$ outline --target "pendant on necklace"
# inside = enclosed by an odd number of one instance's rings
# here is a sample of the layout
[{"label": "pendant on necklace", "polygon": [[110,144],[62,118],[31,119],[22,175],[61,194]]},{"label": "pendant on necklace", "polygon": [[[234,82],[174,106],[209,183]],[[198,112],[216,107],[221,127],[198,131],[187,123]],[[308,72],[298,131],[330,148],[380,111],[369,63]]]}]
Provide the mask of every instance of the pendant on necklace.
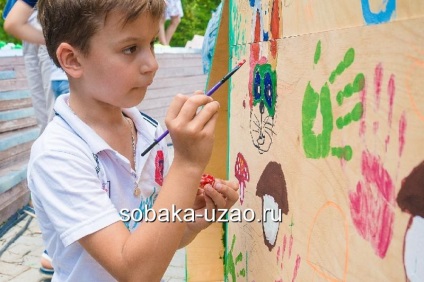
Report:
[{"label": "pendant on necklace", "polygon": [[135,185],[133,192],[133,195],[138,198],[139,198],[141,194],[141,189],[137,186],[139,185]]}]

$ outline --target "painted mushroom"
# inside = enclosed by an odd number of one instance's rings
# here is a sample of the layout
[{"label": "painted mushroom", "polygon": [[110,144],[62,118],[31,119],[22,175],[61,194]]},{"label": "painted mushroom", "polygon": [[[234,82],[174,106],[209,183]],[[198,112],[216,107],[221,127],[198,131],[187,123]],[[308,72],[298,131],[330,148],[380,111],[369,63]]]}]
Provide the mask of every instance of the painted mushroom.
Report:
[{"label": "painted mushroom", "polygon": [[414,282],[417,281],[424,281],[424,162],[421,162],[418,166],[414,168],[410,174],[403,180],[402,185],[397,197],[397,202],[402,211],[409,213],[411,216],[405,235],[404,242],[404,263],[406,274],[408,281]]},{"label": "painted mushroom", "polygon": [[244,200],[246,187],[246,181],[248,182],[250,179],[250,175],[247,163],[244,157],[241,153],[238,153],[237,156],[235,164],[235,176],[237,179],[239,183],[239,191],[240,197],[239,195],[240,202],[242,205]]},{"label": "painted mushroom", "polygon": [[269,162],[265,168],[258,182],[257,186],[256,195],[262,198],[262,226],[265,244],[271,252],[276,243],[280,222],[282,222],[282,217],[281,212],[287,215],[289,211],[286,182],[282,169],[281,164],[274,162]]}]

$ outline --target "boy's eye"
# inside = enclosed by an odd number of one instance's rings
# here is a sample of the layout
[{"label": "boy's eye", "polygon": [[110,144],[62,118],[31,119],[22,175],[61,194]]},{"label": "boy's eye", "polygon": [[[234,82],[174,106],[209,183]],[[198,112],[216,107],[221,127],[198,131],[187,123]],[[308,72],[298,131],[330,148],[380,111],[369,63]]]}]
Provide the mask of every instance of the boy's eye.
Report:
[{"label": "boy's eye", "polygon": [[150,43],[150,44],[151,49],[155,49],[154,48],[155,41],[156,43],[158,41],[158,37],[155,37]]},{"label": "boy's eye", "polygon": [[134,53],[137,49],[137,47],[136,46],[132,46],[130,47],[129,47],[123,50],[123,53],[128,55]]}]

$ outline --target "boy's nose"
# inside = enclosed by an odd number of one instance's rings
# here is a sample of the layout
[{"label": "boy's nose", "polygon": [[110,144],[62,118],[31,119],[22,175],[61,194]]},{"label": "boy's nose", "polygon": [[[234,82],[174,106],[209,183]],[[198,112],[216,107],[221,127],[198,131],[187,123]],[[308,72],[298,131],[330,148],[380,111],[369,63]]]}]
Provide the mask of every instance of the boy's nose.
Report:
[{"label": "boy's nose", "polygon": [[147,53],[143,56],[142,64],[141,62],[141,68],[140,70],[142,74],[147,73],[156,72],[158,68],[158,64],[155,56],[153,52],[153,51],[149,52],[145,52]]}]

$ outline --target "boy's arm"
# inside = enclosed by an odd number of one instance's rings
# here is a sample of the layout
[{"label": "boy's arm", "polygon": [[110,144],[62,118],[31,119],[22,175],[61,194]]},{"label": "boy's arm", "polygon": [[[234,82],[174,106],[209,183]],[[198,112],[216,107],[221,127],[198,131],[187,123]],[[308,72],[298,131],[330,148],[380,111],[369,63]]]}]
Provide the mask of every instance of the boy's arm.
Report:
[{"label": "boy's arm", "polygon": [[9,13],[6,18],[4,24],[4,29],[5,31],[18,39],[26,41],[31,43],[38,44],[45,44],[44,37],[41,30],[37,29],[28,23],[28,18],[29,19],[34,10],[31,6],[22,1],[18,0],[14,5]]},{"label": "boy's arm", "polygon": [[[200,179],[211,154],[213,143],[213,136],[219,105],[210,98],[204,95],[195,95],[189,98],[182,95],[177,95],[168,111],[166,123],[174,143],[174,160],[165,179],[160,193],[153,207],[156,212],[162,209],[172,210],[172,206],[184,210],[193,206]],[[127,230],[122,222],[118,222],[80,239],[79,243],[113,276],[120,281],[159,281],[169,264],[183,237],[187,223],[176,220],[168,222],[144,222],[132,234]],[[202,110],[196,114],[197,109],[202,106]]]}]

